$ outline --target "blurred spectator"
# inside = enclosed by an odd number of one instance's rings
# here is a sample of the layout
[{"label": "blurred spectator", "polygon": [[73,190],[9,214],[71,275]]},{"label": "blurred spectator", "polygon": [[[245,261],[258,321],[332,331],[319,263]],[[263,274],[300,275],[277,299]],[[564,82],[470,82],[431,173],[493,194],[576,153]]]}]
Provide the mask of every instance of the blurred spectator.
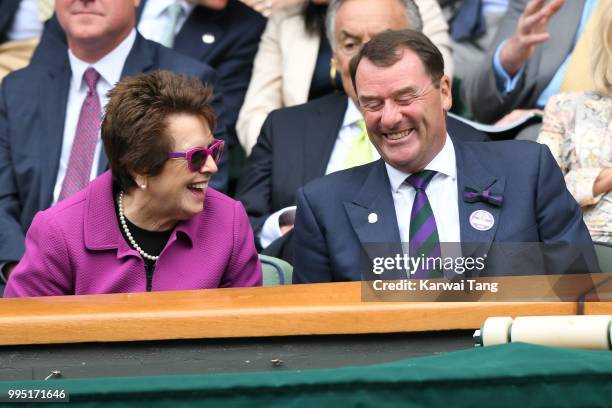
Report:
[{"label": "blurred spectator", "polygon": [[[612,2],[608,2],[592,44],[592,77],[597,91],[559,94],[550,98],[545,110],[544,122],[537,141],[548,145],[562,170],[569,190],[583,208],[585,221],[594,241],[612,242],[612,171]],[[586,60],[583,65],[589,65]]]},{"label": "blurred spectator", "polygon": [[138,30],[147,39],[158,42],[183,54],[204,62],[214,68],[217,74],[219,90],[223,93],[223,104],[228,133],[228,148],[237,143],[234,127],[250,81],[253,63],[261,35],[265,27],[266,19],[238,0],[142,0],[137,12]]},{"label": "blurred spectator", "polygon": [[[323,0],[311,0],[310,2],[278,10],[271,15],[262,38],[255,61],[253,74],[246,97],[239,116],[236,128],[240,142],[248,156],[256,142],[263,123],[268,114],[275,109],[300,104],[322,94],[320,86],[335,83],[336,73],[329,46],[329,39],[324,34],[324,11]],[[447,68],[446,73],[452,76],[452,59],[448,27],[436,0],[416,0],[423,23],[423,31],[442,51]],[[334,88],[327,86],[330,91]]]},{"label": "blurred spectator", "polygon": [[43,24],[53,13],[54,0],[1,0],[0,5],[0,82],[9,72],[25,67],[29,62],[43,30]]},{"label": "blurred spectator", "polygon": [[471,71],[475,69],[481,61],[494,38],[500,21],[506,11],[509,0],[451,0],[443,12],[452,14],[450,25],[450,36],[451,34],[455,78],[461,80]]},{"label": "blurred spectator", "polygon": [[550,96],[560,91],[575,45],[590,21],[598,2],[597,0],[552,0],[548,2],[544,0],[512,0],[506,13],[500,22],[497,34],[482,64],[465,77],[463,91],[467,106],[476,119],[482,122],[491,123],[499,120],[516,109],[543,108]]},{"label": "blurred spectator", "polygon": [[3,272],[9,271],[23,255],[25,235],[36,213],[86,187],[88,182],[107,168],[107,162],[99,136],[101,115],[108,99],[107,92],[123,77],[158,69],[173,71],[196,77],[205,82],[214,82],[214,70],[206,65],[145,39],[134,29],[136,0],[56,0],[57,17],[49,21],[30,66],[7,75],[0,88],[0,267]]}]

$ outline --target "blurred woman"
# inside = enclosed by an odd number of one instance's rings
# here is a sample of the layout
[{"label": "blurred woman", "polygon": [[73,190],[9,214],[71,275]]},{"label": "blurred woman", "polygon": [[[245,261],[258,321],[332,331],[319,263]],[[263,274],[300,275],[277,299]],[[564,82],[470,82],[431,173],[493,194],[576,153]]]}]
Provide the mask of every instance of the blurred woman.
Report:
[{"label": "blurred woman", "polygon": [[212,91],[198,80],[162,71],[125,78],[112,89],[101,129],[101,135],[110,169],[92,182],[87,188],[47,210],[37,214],[26,236],[26,253],[10,276],[4,296],[9,297],[178,290],[261,285],[261,267],[253,242],[253,235],[244,209],[240,203],[208,187],[223,151],[223,142],[213,139],[212,132],[215,126],[215,116],[210,104]]},{"label": "blurred woman", "polygon": [[612,188],[612,2],[608,3],[597,28],[593,49],[592,70],[596,91],[559,94],[551,97],[546,107],[542,128],[538,138],[539,142],[548,145],[565,175],[565,180],[569,190],[583,208],[585,222],[594,241],[605,242],[612,242],[612,196],[609,192]]},{"label": "blurred woman", "polygon": [[[238,138],[245,151],[249,155],[258,138],[263,123],[269,113],[276,109],[301,104],[320,96],[342,89],[339,76],[335,71],[329,39],[326,35],[325,23],[326,11],[331,0],[309,0],[301,4],[275,10],[271,15],[261,39],[258,52],[255,59],[251,80],[236,126]],[[447,23],[436,0],[414,0],[423,20],[422,30],[442,52],[445,62],[446,74],[452,76],[452,56]],[[332,0],[338,4],[344,0]],[[413,0],[397,0],[412,3]]]}]

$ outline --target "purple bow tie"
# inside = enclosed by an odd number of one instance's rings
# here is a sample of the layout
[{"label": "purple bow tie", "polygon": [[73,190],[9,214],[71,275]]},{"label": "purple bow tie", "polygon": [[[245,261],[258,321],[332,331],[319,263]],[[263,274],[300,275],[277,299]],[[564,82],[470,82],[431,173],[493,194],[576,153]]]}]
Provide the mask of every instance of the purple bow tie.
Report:
[{"label": "purple bow tie", "polygon": [[501,207],[503,203],[503,195],[500,193],[492,192],[488,190],[479,191],[470,187],[466,187],[464,190],[463,197],[464,202],[470,203],[479,202],[483,202],[491,204],[496,206]]}]

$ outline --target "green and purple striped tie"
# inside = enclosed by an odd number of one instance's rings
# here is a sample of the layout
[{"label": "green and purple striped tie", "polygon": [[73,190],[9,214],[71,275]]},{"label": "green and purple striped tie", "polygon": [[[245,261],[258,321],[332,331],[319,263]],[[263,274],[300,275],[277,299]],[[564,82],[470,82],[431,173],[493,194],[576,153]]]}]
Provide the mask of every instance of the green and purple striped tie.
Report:
[{"label": "green and purple striped tie", "polygon": [[[411,212],[409,236],[409,257],[414,258],[420,257],[427,258],[441,258],[440,242],[435,218],[425,190],[437,172],[430,170],[424,170],[413,174],[405,180],[408,184],[415,188],[416,193]],[[422,265],[414,271],[412,277],[421,279],[428,278],[438,278],[442,277],[442,271],[437,269],[427,270],[426,265]]]}]

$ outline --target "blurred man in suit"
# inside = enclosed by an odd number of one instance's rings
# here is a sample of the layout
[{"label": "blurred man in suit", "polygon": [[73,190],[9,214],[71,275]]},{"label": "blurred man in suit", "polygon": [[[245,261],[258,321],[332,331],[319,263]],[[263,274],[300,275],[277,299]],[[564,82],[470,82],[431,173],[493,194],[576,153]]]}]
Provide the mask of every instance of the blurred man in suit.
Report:
[{"label": "blurred man in suit", "polygon": [[139,32],[145,37],[205,63],[214,68],[217,74],[218,84],[223,94],[223,101],[228,133],[228,145],[237,144],[234,128],[251,76],[253,61],[258,48],[260,38],[266,23],[266,19],[239,0],[191,0],[187,1],[167,0],[143,0],[137,11],[137,24]]},{"label": "blurred man in suit", "polygon": [[[567,75],[573,75],[568,69],[573,53],[595,10],[600,0],[512,0],[509,4],[507,12],[500,21],[497,33],[482,64],[467,74],[464,80],[462,91],[466,105],[478,121],[489,123],[498,121],[508,115],[505,121],[510,122],[525,114],[524,110],[542,109],[550,96],[560,92],[567,92],[580,90],[563,86]],[[580,64],[585,65],[587,62],[581,60]]]},{"label": "blurred man in suit", "polygon": [[[493,242],[576,242],[585,244],[585,252],[559,252],[540,273],[563,273],[586,265],[597,270],[593,247],[579,207],[567,190],[560,171],[547,147],[529,142],[457,142],[447,131],[445,117],[452,104],[450,80],[443,72],[444,62],[439,51],[426,36],[412,30],[385,32],[372,39],[351,62],[350,69],[360,109],[364,117],[370,139],[380,154],[382,160],[336,173],[311,182],[298,191],[295,231],[295,267],[293,277],[295,283],[361,280],[366,272],[361,262],[363,254],[372,258],[382,255],[372,243],[395,244],[401,252],[400,242],[408,243],[410,256],[441,258],[441,243],[477,243],[471,247],[478,256],[485,258]],[[481,274],[529,273],[513,266],[513,256],[502,256],[495,265],[490,257],[486,259],[487,268],[501,265],[501,269],[488,269]],[[416,270],[420,278],[442,277],[439,270]],[[406,274],[400,275],[396,269],[391,278],[407,278]],[[474,255],[463,248],[463,256]]]},{"label": "blurred man in suit", "polygon": [[[332,0],[329,5],[326,24],[328,39],[332,46],[334,58],[346,93],[337,93],[297,106],[278,110],[271,113],[264,123],[260,137],[251,154],[238,187],[237,198],[243,202],[251,219],[258,246],[265,249],[265,253],[291,261],[290,233],[295,215],[295,194],[297,189],[309,181],[327,174],[377,159],[379,155],[367,138],[362,117],[356,106],[356,96],[352,86],[348,68],[350,60],[371,37],[384,30],[410,28],[422,30],[422,23],[418,9],[412,0]],[[475,132],[468,132],[468,137],[485,137]],[[452,120],[453,126],[462,127],[461,123]]]},{"label": "blurred man in suit", "polygon": [[159,69],[172,71],[200,78],[202,81],[215,82],[214,70],[206,65],[143,38],[134,28],[138,0],[56,0],[57,20],[50,20],[49,24],[59,21],[66,34],[67,47],[55,33],[45,31],[31,65],[6,77],[0,88],[0,261],[4,274],[8,273],[24,253],[24,236],[35,214],[86,186],[87,182],[106,169],[107,165],[99,137],[100,118],[107,100],[106,94],[120,78],[134,74]]}]

